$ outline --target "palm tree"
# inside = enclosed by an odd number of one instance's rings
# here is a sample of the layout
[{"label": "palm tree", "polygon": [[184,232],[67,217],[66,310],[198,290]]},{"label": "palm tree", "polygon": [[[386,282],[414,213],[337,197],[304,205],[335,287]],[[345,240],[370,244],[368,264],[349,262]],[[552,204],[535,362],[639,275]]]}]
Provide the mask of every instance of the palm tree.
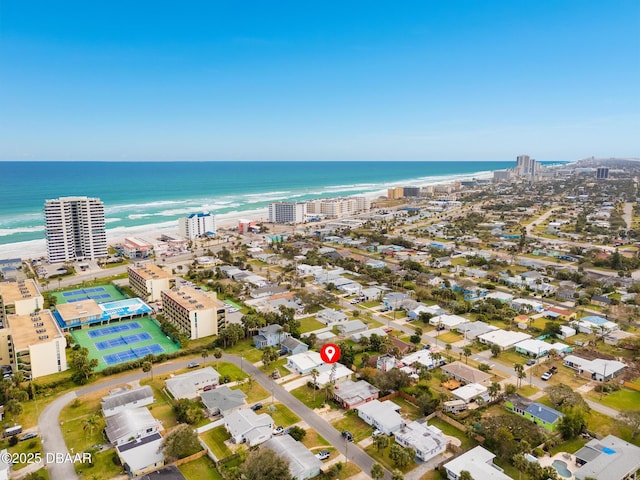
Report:
[{"label": "palm tree", "polygon": [[492,400],[494,400],[499,394],[502,388],[500,384],[496,382],[492,382],[489,386],[488,388],[488,392],[491,399]]},{"label": "palm tree", "polygon": [[447,352],[447,354],[450,358],[450,353],[452,349],[452,345],[450,343],[446,343],[445,345],[445,349]]},{"label": "palm tree", "polygon": [[465,357],[465,363],[468,364],[468,357],[472,355],[472,351],[470,347],[469,346],[465,346],[463,349],[462,353]]},{"label": "palm tree", "polygon": [[216,368],[220,367],[219,366],[219,360],[222,356],[223,353],[221,349],[220,348],[216,348],[213,353],[213,354],[217,361],[216,364]]},{"label": "palm tree", "polygon": [[524,371],[524,367],[522,364],[518,363],[514,363],[514,369],[517,375],[518,383],[518,388],[520,388],[522,379],[526,377],[526,373]]},{"label": "palm tree", "polygon": [[320,375],[320,373],[317,368],[314,368],[311,372],[311,378],[313,378],[313,400],[315,403],[316,399],[316,391],[318,388],[318,375]]},{"label": "palm tree", "polygon": [[206,360],[209,354],[209,353],[207,349],[203,349],[201,353],[201,355],[203,359],[203,365],[206,364]]},{"label": "palm tree", "polygon": [[[145,361],[142,365],[142,371],[145,373],[152,372],[152,363],[148,361]],[[151,376],[153,380],[153,373],[151,373]]]},{"label": "palm tree", "polygon": [[520,454],[516,454],[512,459],[513,466],[518,470],[519,476],[519,480],[521,480],[521,478],[522,472],[526,470],[529,463],[521,453]]},{"label": "palm tree", "polygon": [[370,475],[373,480],[378,480],[384,477],[385,473],[384,469],[379,463],[375,463],[372,467],[371,470]]},{"label": "palm tree", "polygon": [[99,419],[95,413],[90,415],[84,420],[83,425],[83,430],[86,434],[87,430],[90,434],[86,437],[89,442],[93,433],[93,430],[98,427],[99,423]]}]

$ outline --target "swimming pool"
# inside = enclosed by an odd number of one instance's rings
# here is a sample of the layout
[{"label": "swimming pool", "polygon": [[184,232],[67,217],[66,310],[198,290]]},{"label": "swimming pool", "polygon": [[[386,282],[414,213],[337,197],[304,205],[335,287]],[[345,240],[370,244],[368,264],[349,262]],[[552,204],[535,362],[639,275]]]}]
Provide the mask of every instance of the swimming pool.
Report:
[{"label": "swimming pool", "polygon": [[552,462],[552,466],[557,470],[559,475],[562,477],[566,478],[570,478],[572,477],[572,473],[568,470],[566,462],[559,460],[555,460]]}]

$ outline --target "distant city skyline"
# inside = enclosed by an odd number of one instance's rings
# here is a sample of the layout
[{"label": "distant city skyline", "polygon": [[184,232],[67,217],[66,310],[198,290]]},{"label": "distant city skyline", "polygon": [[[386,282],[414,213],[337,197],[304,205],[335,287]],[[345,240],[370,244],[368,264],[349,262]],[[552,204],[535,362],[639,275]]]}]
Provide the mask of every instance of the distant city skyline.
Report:
[{"label": "distant city skyline", "polygon": [[634,0],[606,1],[447,2],[409,1],[392,6],[387,2],[194,2],[175,8],[152,2],[20,2],[3,1],[0,23],[0,160],[114,161],[245,160],[511,160],[524,153],[540,161],[570,161],[588,157],[640,157],[640,28],[640,3]]}]

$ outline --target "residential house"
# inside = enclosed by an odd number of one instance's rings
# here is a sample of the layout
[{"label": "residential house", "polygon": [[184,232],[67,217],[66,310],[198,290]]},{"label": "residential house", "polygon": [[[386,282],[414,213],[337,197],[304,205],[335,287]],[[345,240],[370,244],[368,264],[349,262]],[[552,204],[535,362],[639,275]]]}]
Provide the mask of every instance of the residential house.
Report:
[{"label": "residential house", "polygon": [[384,434],[390,435],[400,429],[404,425],[404,421],[399,413],[400,406],[389,400],[381,402],[376,399],[366,403],[356,408],[358,412],[358,416],[368,424],[374,427]]},{"label": "residential house", "polygon": [[415,421],[403,426],[400,430],[395,432],[395,442],[404,447],[410,447],[414,449],[418,458],[422,461],[425,462],[444,452],[446,449],[448,441],[443,434],[437,427],[427,425],[426,422],[422,423],[418,421]]},{"label": "residential house", "polygon": [[461,325],[470,321],[468,319],[457,315],[450,315],[446,314],[433,317],[429,320],[430,325],[436,326],[438,328],[443,328],[447,330],[451,330],[456,328]]},{"label": "residential house", "polygon": [[333,309],[327,308],[322,310],[316,314],[316,318],[321,322],[329,326],[336,324],[342,323],[347,321],[348,319],[347,315],[340,311],[335,310]]},{"label": "residential house", "polygon": [[575,453],[576,463],[581,467],[573,473],[576,480],[586,480],[590,478],[597,480],[628,480],[640,478],[640,448],[611,434],[600,440],[593,439]]},{"label": "residential house", "polygon": [[154,418],[149,410],[145,407],[140,407],[126,409],[106,418],[106,425],[105,432],[109,441],[115,446],[130,442],[132,440],[142,438],[163,430],[162,423]]},{"label": "residential house", "polygon": [[433,258],[430,263],[430,266],[434,268],[445,268],[451,266],[451,257],[449,256],[442,256],[444,257]]},{"label": "residential house", "polygon": [[157,470],[164,466],[164,456],[162,452],[163,442],[163,437],[158,433],[154,433],[150,435],[142,438],[138,438],[116,446],[116,452],[125,470],[133,479]]},{"label": "residential house", "polygon": [[359,343],[361,339],[365,337],[371,339],[372,335],[376,335],[379,337],[385,337],[389,334],[385,331],[383,327],[378,327],[372,329],[353,334],[350,338],[355,342]]},{"label": "residential house", "polygon": [[296,480],[304,480],[315,477],[321,473],[322,463],[311,451],[300,442],[296,441],[289,435],[281,435],[270,439],[263,444],[263,447],[271,450],[279,456],[288,461],[291,477]]},{"label": "residential house", "polygon": [[291,336],[289,336],[282,341],[281,345],[282,349],[286,351],[289,354],[296,354],[306,352],[308,349],[308,345],[303,342],[302,341]]},{"label": "residential house", "polygon": [[219,385],[220,374],[211,367],[205,367],[205,368],[194,370],[180,375],[176,375],[166,380],[166,387],[170,394],[176,399],[182,398],[195,399],[203,390]]},{"label": "residential house", "polygon": [[488,392],[488,388],[483,385],[475,383],[469,383],[450,392],[455,398],[463,401],[467,404],[473,402],[481,403],[488,402],[490,398]]},{"label": "residential house", "polygon": [[575,355],[567,355],[563,360],[564,366],[574,369],[580,374],[597,381],[608,381],[620,375],[627,366],[627,365],[616,360],[609,360],[597,358],[592,360],[584,359]]},{"label": "residential house", "polygon": [[474,322],[469,322],[460,324],[455,328],[459,334],[463,335],[466,340],[475,340],[478,336],[498,329],[499,328],[481,321],[476,321]]},{"label": "residential house", "polygon": [[550,352],[555,351],[556,353],[567,352],[571,350],[568,346],[562,343],[558,342],[552,344],[536,339],[529,338],[515,344],[515,351],[526,355],[535,358],[548,355]]},{"label": "residential house", "polygon": [[500,467],[494,464],[493,459],[497,456],[480,446],[477,446],[443,465],[448,480],[457,480],[461,472],[468,471],[473,479],[486,480],[512,480],[511,477],[507,476]]},{"label": "residential house", "polygon": [[533,401],[527,398],[517,394],[506,396],[505,405],[509,411],[520,415],[549,431],[555,431],[561,418],[564,417],[562,413],[544,405]]},{"label": "residential house", "polygon": [[111,416],[125,409],[140,407],[152,404],[154,401],[154,396],[153,391],[150,386],[144,386],[139,388],[128,390],[120,389],[110,392],[110,395],[103,397],[101,404],[102,412],[105,417]]},{"label": "residential house", "polygon": [[253,336],[253,343],[258,350],[266,347],[278,347],[284,339],[288,337],[289,333],[285,332],[282,326],[276,324],[272,324],[260,328],[257,335]]},{"label": "residential house", "polygon": [[383,291],[381,288],[375,287],[369,287],[371,288],[364,289],[360,292],[361,296],[363,296],[366,301],[375,301],[380,300]]},{"label": "residential house", "polygon": [[397,367],[399,361],[392,355],[388,354],[384,354],[377,357],[376,362],[376,368],[381,371],[385,372]]},{"label": "residential house", "polygon": [[303,375],[309,374],[313,370],[318,368],[324,364],[319,353],[314,351],[308,351],[300,353],[288,357],[286,367],[291,370]]},{"label": "residential house", "polygon": [[360,380],[356,382],[350,380],[346,380],[335,387],[334,392],[334,400],[344,408],[348,410],[358,407],[366,403],[377,399],[379,395],[379,390],[375,387],[364,380]]},{"label": "residential house", "polygon": [[431,353],[430,350],[422,349],[405,356],[401,359],[400,364],[406,366],[412,366],[415,370],[419,370],[421,366],[430,369],[432,369],[438,366],[445,364],[445,360],[441,358],[436,362]]},{"label": "residential house", "polygon": [[617,324],[599,316],[591,315],[582,318],[572,323],[572,325],[576,326],[579,332],[589,334],[595,333],[599,335],[605,335],[618,329],[618,325]]},{"label": "residential house", "polygon": [[255,446],[268,440],[271,438],[274,425],[272,418],[266,414],[256,414],[252,409],[242,409],[233,412],[224,418],[224,425],[233,440],[236,444],[247,443],[250,447]]},{"label": "residential house", "polygon": [[591,299],[591,303],[598,306],[605,307],[605,308],[610,306],[613,304],[613,300],[610,298],[606,296],[602,295],[594,295]]},{"label": "residential house", "polygon": [[323,364],[317,368],[319,374],[316,378],[316,387],[321,388],[330,383],[338,383],[350,379],[354,372],[341,363],[335,363],[331,364]]},{"label": "residential house", "polygon": [[201,395],[202,402],[210,415],[214,416],[218,415],[227,416],[231,413],[243,407],[245,404],[246,395],[240,390],[233,390],[226,386],[222,386],[218,388],[203,392]]},{"label": "residential house", "polygon": [[410,298],[406,293],[398,292],[391,292],[386,294],[385,294],[382,300],[384,305],[391,310],[397,309],[401,307],[403,302]]},{"label": "residential house", "polygon": [[447,376],[464,384],[472,383],[476,383],[487,386],[491,383],[491,375],[457,361],[441,366],[441,369]]},{"label": "residential house", "polygon": [[419,303],[415,308],[408,311],[408,316],[411,320],[415,320],[420,318],[420,313],[426,313],[432,316],[444,315],[444,314],[448,313],[437,305],[429,306]]},{"label": "residential house", "polygon": [[531,335],[522,332],[510,331],[499,329],[477,336],[478,340],[482,343],[490,346],[497,345],[502,350],[510,349],[523,340],[531,338]]},{"label": "residential house", "polygon": [[351,320],[338,325],[338,330],[342,336],[347,336],[359,333],[365,331],[369,327],[365,323],[360,320]]},{"label": "residential house", "polygon": [[404,355],[416,348],[414,344],[409,343],[392,336],[391,339],[391,348],[397,348],[399,355]]},{"label": "residential house", "polygon": [[576,318],[576,313],[570,310],[564,309],[560,307],[552,306],[545,311],[545,315],[550,318],[565,321],[570,321]]}]

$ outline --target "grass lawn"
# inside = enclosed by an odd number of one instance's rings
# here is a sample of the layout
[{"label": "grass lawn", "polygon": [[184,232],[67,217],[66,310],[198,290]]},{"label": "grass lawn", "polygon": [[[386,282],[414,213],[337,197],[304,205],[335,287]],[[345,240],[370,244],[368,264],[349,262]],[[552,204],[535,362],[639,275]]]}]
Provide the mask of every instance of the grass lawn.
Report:
[{"label": "grass lawn", "polygon": [[[0,449],[4,449],[7,448],[10,454],[31,454],[40,453],[43,458],[42,447],[40,436],[33,439],[24,441],[19,441],[15,446],[8,446],[8,439],[2,439],[0,442]],[[14,470],[18,470],[28,465],[27,463],[14,463],[12,467]]]},{"label": "grass lawn", "polygon": [[223,478],[217,471],[213,462],[207,455],[193,461],[184,464],[179,467],[180,471],[187,480],[222,480]]},{"label": "grass lawn", "polygon": [[279,403],[275,403],[271,404],[265,405],[265,411],[273,418],[275,425],[279,426],[288,427],[296,423],[300,422],[300,418],[295,414],[287,407],[283,404]]},{"label": "grass lawn", "polygon": [[418,407],[405,399],[400,397],[397,397],[391,400],[393,402],[401,407],[401,414],[403,418],[408,419],[412,421],[422,417],[422,413]]},{"label": "grass lawn", "polygon": [[258,362],[262,360],[262,352],[254,347],[253,343],[251,339],[242,340],[232,347],[230,347],[223,349],[226,353],[238,355],[242,355],[244,359],[252,363]]},{"label": "grass lawn", "polygon": [[[324,403],[324,395],[322,391],[315,390],[306,385],[293,389],[290,393],[308,407],[312,409],[321,408]],[[332,401],[328,403],[332,406]]]},{"label": "grass lawn", "polygon": [[423,475],[420,479],[421,480],[446,480],[446,473],[434,469],[429,471]]},{"label": "grass lawn", "polygon": [[309,332],[320,329],[325,327],[326,325],[321,322],[317,320],[312,316],[300,319],[300,333],[304,333]]},{"label": "grass lawn", "polygon": [[365,301],[367,302],[362,302],[357,305],[366,308],[372,308],[376,307],[380,305],[380,302],[378,301]]},{"label": "grass lawn", "polygon": [[464,339],[464,337],[463,336],[458,334],[451,331],[446,331],[448,332],[440,333],[438,336],[438,341],[446,344],[447,343],[455,343]]},{"label": "grass lawn", "polygon": [[254,380],[249,387],[249,382],[245,382],[240,385],[233,388],[234,390],[238,389],[244,392],[248,397],[244,400],[249,404],[251,404],[264,399],[268,397],[271,394]]},{"label": "grass lawn", "polygon": [[519,394],[523,396],[528,397],[538,392],[539,390],[537,387],[533,386],[526,385],[526,386],[521,387],[518,391]]},{"label": "grass lawn", "polygon": [[618,391],[607,394],[601,397],[600,393],[596,392],[589,392],[588,397],[603,404],[620,411],[637,409],[640,402],[640,392],[625,388],[623,388]]},{"label": "grass lawn", "polygon": [[77,473],[86,478],[95,478],[104,479],[116,477],[124,473],[123,467],[114,463],[114,458],[119,464],[119,460],[115,450],[111,449],[103,452],[93,453],[93,464],[86,463],[77,463],[74,465]]},{"label": "grass lawn", "polygon": [[219,461],[232,455],[231,451],[224,442],[230,438],[230,436],[223,425],[210,430],[200,435],[200,437]]},{"label": "grass lawn", "polygon": [[315,477],[321,480],[345,480],[361,472],[361,469],[354,463],[350,461],[344,466],[337,476],[331,475],[328,473],[322,474],[321,476]]},{"label": "grass lawn", "polygon": [[461,442],[461,448],[466,451],[474,447],[478,444],[476,440],[472,438],[467,437],[465,433],[453,426],[436,417],[428,421],[428,425],[433,425],[440,429],[444,434],[458,438]]},{"label": "grass lawn", "polygon": [[153,379],[147,378],[141,380],[141,385],[149,385],[153,390],[155,401],[148,407],[154,417],[162,422],[164,427],[167,429],[177,425],[176,415],[173,409],[173,402],[169,395],[162,390],[164,383],[164,377],[156,378],[155,376]]},{"label": "grass lawn", "polygon": [[389,438],[390,442],[388,447],[380,451],[372,444],[365,448],[365,452],[376,461],[388,469],[392,471],[397,468],[404,473],[408,472],[415,468],[418,465],[412,460],[407,466],[402,469],[400,469],[394,465],[394,463],[389,457],[389,453],[391,446],[395,444],[394,438]]},{"label": "grass lawn", "polygon": [[240,381],[245,379],[249,376],[235,365],[231,363],[224,362],[220,362],[218,366],[217,362],[214,367],[217,372],[223,377],[228,375],[232,381]]},{"label": "grass lawn", "polygon": [[[78,452],[83,451],[96,444],[101,444],[106,442],[101,431],[106,427],[105,420],[100,410],[100,401],[105,392],[97,392],[80,398],[76,401],[73,401],[62,410],[59,418],[64,439],[67,445],[73,445]],[[95,415],[96,423],[92,429],[85,428],[85,422],[91,415]]]},{"label": "grass lawn", "polygon": [[319,448],[326,447],[330,446],[329,442],[326,440],[313,429],[307,429],[305,437],[302,439],[302,443],[309,449],[314,449]]},{"label": "grass lawn", "polygon": [[281,378],[292,373],[283,366],[287,363],[287,358],[281,358],[267,366],[263,366],[259,368],[264,372],[269,374],[277,369],[279,371]]},{"label": "grass lawn", "polygon": [[338,431],[342,431],[346,430],[352,433],[354,440],[356,443],[370,436],[374,429],[357,416],[357,412],[352,410],[345,413],[345,415],[338,421],[331,423]]},{"label": "grass lawn", "polygon": [[574,439],[563,442],[555,447],[551,451],[551,455],[555,455],[556,453],[565,452],[573,454],[585,445],[589,440],[579,437]]},{"label": "grass lawn", "polygon": [[528,359],[527,357],[518,353],[513,350],[507,350],[509,351],[504,351],[499,354],[498,357],[492,357],[491,360],[500,362],[504,365],[512,367],[514,363],[519,363],[525,365]]}]

